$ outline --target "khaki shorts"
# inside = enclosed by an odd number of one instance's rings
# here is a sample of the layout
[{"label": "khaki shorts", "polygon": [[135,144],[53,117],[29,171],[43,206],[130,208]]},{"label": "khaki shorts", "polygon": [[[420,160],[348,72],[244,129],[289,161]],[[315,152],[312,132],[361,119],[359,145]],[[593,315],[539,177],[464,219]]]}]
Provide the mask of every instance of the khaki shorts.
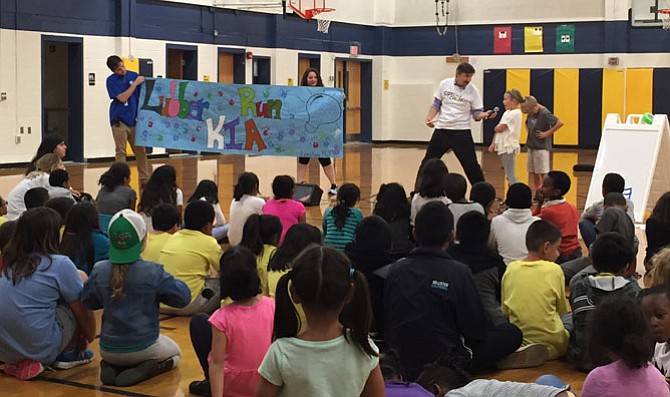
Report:
[{"label": "khaki shorts", "polygon": [[550,151],[542,149],[534,149],[528,148],[527,151],[528,156],[527,161],[527,169],[529,173],[542,174],[547,174],[550,170]]}]

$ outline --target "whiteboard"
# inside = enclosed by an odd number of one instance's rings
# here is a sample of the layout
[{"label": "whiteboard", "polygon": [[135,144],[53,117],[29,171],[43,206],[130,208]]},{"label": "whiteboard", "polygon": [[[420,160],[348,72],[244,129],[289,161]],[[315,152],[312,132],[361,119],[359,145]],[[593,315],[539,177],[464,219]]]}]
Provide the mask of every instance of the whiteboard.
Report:
[{"label": "whiteboard", "polygon": [[663,192],[670,190],[670,168],[666,165],[670,156],[670,132],[667,115],[656,114],[651,125],[641,124],[639,115],[630,115],[626,123],[622,123],[617,114],[608,114],[603,128],[602,135],[586,203],[587,208],[596,202],[602,200],[602,180],[607,173],[614,172],[623,176],[626,182],[624,195],[634,203],[635,221],[639,223],[643,222],[646,214],[652,207]]}]

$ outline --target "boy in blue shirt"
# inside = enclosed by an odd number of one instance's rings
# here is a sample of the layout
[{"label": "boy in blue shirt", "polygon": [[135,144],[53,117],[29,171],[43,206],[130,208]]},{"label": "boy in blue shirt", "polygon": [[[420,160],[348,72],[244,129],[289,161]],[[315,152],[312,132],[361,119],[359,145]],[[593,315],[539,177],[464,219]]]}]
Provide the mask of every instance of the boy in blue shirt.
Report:
[{"label": "boy in blue shirt", "polygon": [[115,143],[115,162],[126,162],[126,141],[130,144],[136,158],[140,184],[143,185],[149,178],[149,174],[146,151],[144,147],[135,145],[135,130],[139,96],[139,87],[144,81],[144,77],[126,69],[122,59],[115,54],[107,58],[106,64],[113,73],[107,78],[106,85],[109,96],[112,101],[110,105],[110,122]]}]

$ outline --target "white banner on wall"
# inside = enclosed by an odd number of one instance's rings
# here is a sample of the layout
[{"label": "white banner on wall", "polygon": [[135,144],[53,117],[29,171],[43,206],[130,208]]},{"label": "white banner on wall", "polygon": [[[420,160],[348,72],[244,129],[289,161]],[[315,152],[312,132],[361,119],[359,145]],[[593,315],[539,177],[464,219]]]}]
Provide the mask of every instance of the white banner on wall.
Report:
[{"label": "white banner on wall", "polygon": [[605,121],[586,203],[587,208],[596,202],[602,200],[602,182],[605,175],[612,172],[622,175],[626,182],[624,195],[634,203],[635,217],[636,223],[642,223],[661,195],[670,189],[670,131],[667,115],[661,114],[654,115],[652,124],[643,124],[641,115],[629,115],[625,123],[621,122],[618,114],[608,114]]}]

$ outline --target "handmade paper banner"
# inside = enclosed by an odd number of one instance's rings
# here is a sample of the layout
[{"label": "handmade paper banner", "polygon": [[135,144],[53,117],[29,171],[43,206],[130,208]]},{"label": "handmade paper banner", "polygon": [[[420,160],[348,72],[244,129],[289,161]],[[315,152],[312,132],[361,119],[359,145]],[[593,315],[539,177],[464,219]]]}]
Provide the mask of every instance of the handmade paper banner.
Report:
[{"label": "handmade paper banner", "polygon": [[138,122],[136,129],[136,145],[186,150],[242,154],[312,157],[343,157],[343,93],[341,89],[318,87],[299,87],[225,84],[167,79],[147,79],[142,86],[139,98]]},{"label": "handmade paper banner", "polygon": [[543,26],[528,26],[524,28],[524,33],[525,53],[539,53],[543,52]]},{"label": "handmade paper banner", "polygon": [[494,54],[512,54],[512,29],[509,25],[505,27],[494,27]]},{"label": "handmade paper banner", "polygon": [[575,25],[561,25],[556,27],[556,53],[573,53],[575,50]]}]

